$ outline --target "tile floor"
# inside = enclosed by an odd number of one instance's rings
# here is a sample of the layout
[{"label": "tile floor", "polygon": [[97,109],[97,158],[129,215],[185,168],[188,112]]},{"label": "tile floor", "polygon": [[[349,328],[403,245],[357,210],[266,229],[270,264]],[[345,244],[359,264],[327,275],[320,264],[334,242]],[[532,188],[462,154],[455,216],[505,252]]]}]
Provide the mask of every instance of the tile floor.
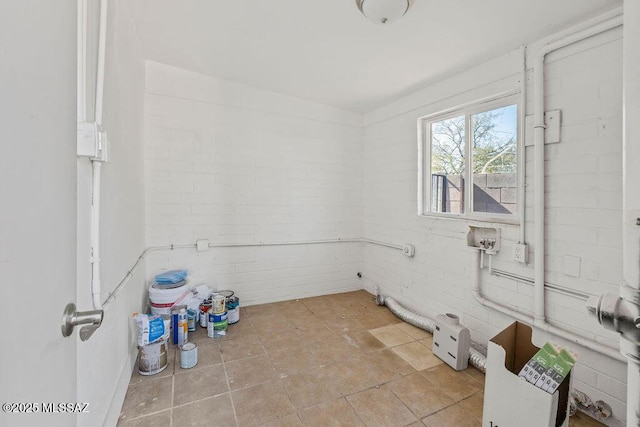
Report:
[{"label": "tile floor", "polygon": [[[155,376],[142,376],[134,369],[118,423],[120,427],[165,426],[416,426],[481,426],[484,375],[472,368],[456,373],[431,353],[432,335],[399,320],[387,308],[376,306],[373,297],[365,291],[352,292],[241,308],[241,322],[229,326],[228,335],[220,339],[208,338],[204,327],[189,335],[189,340],[198,343],[198,364],[192,369],[180,369],[179,351],[172,345],[167,369]],[[600,425],[579,413],[571,419],[571,426]]]}]

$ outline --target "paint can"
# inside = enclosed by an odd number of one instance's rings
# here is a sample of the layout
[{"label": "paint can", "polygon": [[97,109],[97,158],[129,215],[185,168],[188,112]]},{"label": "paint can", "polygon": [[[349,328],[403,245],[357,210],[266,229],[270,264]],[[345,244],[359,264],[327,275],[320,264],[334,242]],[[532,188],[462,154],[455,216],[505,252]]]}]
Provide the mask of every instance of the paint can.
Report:
[{"label": "paint can", "polygon": [[181,347],[180,356],[180,367],[184,369],[188,369],[194,367],[198,362],[197,346],[194,342],[189,342]]},{"label": "paint can", "polygon": [[140,347],[139,346],[138,359],[138,371],[140,375],[149,376],[162,372],[168,365],[168,360],[165,342],[159,342]]},{"label": "paint can", "polygon": [[237,323],[240,319],[240,315],[239,298],[235,296],[231,296],[227,302],[228,324],[233,324]]},{"label": "paint can", "polygon": [[208,315],[208,319],[207,334],[210,338],[219,338],[225,336],[227,331],[228,321],[228,316],[226,311],[223,313],[214,313],[210,311]]},{"label": "paint can", "polygon": [[200,326],[204,328],[207,328],[208,318],[208,313],[211,308],[211,303],[204,302],[202,303],[201,303],[199,307],[200,317]]},{"label": "paint can", "polygon": [[171,314],[172,318],[171,327],[173,331],[173,338],[172,342],[177,345],[178,343],[178,330],[179,314],[181,309],[187,309],[187,305],[174,305],[171,310]]},{"label": "paint can", "polygon": [[188,332],[192,332],[196,331],[196,320],[197,314],[196,310],[190,309],[187,310]]},{"label": "paint can", "polygon": [[212,309],[213,313],[220,314],[225,312],[226,311],[225,300],[226,300],[225,296],[224,296],[220,294],[215,294],[212,299]]}]

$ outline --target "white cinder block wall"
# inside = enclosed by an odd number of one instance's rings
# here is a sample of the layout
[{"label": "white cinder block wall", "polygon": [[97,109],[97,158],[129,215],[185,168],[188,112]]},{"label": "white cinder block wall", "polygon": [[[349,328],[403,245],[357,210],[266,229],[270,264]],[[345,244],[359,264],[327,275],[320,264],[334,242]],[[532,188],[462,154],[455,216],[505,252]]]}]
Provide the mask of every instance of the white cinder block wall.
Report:
[{"label": "white cinder block wall", "polygon": [[[511,260],[511,246],[519,240],[519,226],[475,223],[469,221],[417,216],[417,169],[418,159],[416,128],[417,118],[507,90],[519,90],[521,54],[515,51],[449,78],[390,105],[365,115],[364,164],[364,236],[371,239],[405,241],[416,245],[416,256],[412,259],[394,256],[382,248],[366,246],[364,254],[365,287],[372,292],[375,286],[414,311],[430,316],[445,312],[457,313],[472,332],[472,340],[483,343],[514,320],[476,302],[471,291],[475,251],[467,247],[466,240],[469,225],[497,226],[502,229],[503,249],[494,259],[493,267],[527,277],[533,277],[533,146],[526,147],[526,240],[531,249],[531,264],[524,266]],[[546,148],[546,200],[547,282],[588,294],[617,293],[621,278],[622,77],[621,30],[617,29],[553,53],[547,57],[545,110],[561,109],[563,118],[562,141]],[[585,392],[594,400],[603,400],[612,406],[615,418],[606,421],[610,425],[622,424],[625,418],[626,368],[624,364],[553,336],[534,333],[534,340],[540,345],[552,339],[578,352],[581,358],[574,372],[574,387]],[[617,336],[604,330],[586,314],[585,299],[548,290],[546,309],[550,322],[587,335],[600,342],[617,345]],[[483,272],[482,289],[487,296],[525,311],[533,312],[532,285],[493,276]],[[568,256],[580,259],[579,277],[565,274],[564,260]],[[532,59],[541,43],[529,45],[528,56]],[[532,72],[527,72],[527,93],[532,91]],[[526,114],[532,114],[533,99],[529,95]],[[527,128],[527,140],[532,139],[532,128]]]},{"label": "white cinder block wall", "polygon": [[[148,246],[192,244],[198,239],[208,239],[212,244],[308,241],[362,237],[362,116],[333,108],[252,88],[153,62],[146,62],[145,127],[146,238]],[[188,268],[193,281],[205,283],[216,289],[233,289],[244,305],[352,290],[362,288],[356,273],[362,269],[362,243],[334,243],[308,245],[220,248],[198,253],[193,249],[154,252],[148,257],[147,272],[148,278],[167,268]]]}]

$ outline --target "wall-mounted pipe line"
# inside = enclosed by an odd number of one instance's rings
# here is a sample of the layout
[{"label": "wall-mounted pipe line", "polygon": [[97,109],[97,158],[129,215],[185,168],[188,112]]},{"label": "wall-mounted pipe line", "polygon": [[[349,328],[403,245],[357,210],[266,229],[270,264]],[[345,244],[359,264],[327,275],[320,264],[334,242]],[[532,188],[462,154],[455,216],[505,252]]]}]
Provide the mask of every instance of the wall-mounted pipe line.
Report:
[{"label": "wall-mounted pipe line", "polygon": [[472,282],[472,291],[475,298],[480,304],[500,312],[522,322],[532,325],[537,328],[602,354],[619,361],[627,362],[618,349],[598,342],[588,336],[564,329],[549,323],[545,320],[544,323],[536,322],[532,313],[523,310],[517,307],[511,307],[493,300],[483,295],[481,289],[481,251],[477,250],[475,259],[474,278]]},{"label": "wall-mounted pipe line", "polygon": [[[367,243],[381,246],[403,251],[404,246],[362,238],[351,238],[349,239],[335,239],[317,240],[282,242],[237,243],[219,244],[209,243],[208,248],[215,248],[253,247],[272,246],[288,246],[318,244],[351,243]],[[133,265],[114,289],[102,304],[103,309],[115,299],[117,295],[133,276],[139,264],[150,252],[167,250],[170,251],[178,249],[197,249],[197,244],[172,244],[161,246],[149,247],[144,250]]]},{"label": "wall-mounted pipe line", "polygon": [[[481,257],[480,266],[481,270],[487,271],[492,275],[512,280],[534,286],[535,281],[532,277],[524,276],[498,269],[494,267],[490,269],[484,266],[483,257],[484,259],[484,252],[482,252]],[[588,300],[593,294],[586,293],[578,290],[569,288],[559,285],[553,284],[549,282],[545,282],[545,289],[551,290],[558,293],[584,300]]]},{"label": "wall-mounted pipe line", "polygon": [[618,27],[622,25],[622,16],[618,15],[596,24],[589,22],[589,26],[543,46],[536,54],[534,60],[534,109],[533,113],[534,129],[534,217],[535,227],[534,250],[534,276],[535,280],[534,291],[534,320],[542,327],[546,327],[545,304],[545,226],[544,222],[545,214],[545,143],[544,100],[545,93],[544,78],[544,66],[546,55],[554,51]]}]

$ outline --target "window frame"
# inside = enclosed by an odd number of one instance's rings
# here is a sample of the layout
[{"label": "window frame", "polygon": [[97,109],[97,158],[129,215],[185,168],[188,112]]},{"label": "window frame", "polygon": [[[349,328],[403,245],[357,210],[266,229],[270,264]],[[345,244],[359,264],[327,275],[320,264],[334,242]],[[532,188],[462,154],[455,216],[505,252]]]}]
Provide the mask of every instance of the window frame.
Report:
[{"label": "window frame", "polygon": [[[520,204],[521,191],[524,191],[522,177],[524,142],[521,96],[516,91],[505,94],[471,102],[421,117],[417,119],[418,137],[418,215],[424,217],[468,220],[519,225],[523,208]],[[516,211],[511,214],[480,212],[473,212],[473,181],[471,131],[471,117],[476,114],[504,107],[516,105]],[[465,126],[464,142],[465,146],[464,172],[465,188],[463,201],[465,209],[463,213],[432,212],[431,206],[431,124],[458,116],[464,116]]]}]

